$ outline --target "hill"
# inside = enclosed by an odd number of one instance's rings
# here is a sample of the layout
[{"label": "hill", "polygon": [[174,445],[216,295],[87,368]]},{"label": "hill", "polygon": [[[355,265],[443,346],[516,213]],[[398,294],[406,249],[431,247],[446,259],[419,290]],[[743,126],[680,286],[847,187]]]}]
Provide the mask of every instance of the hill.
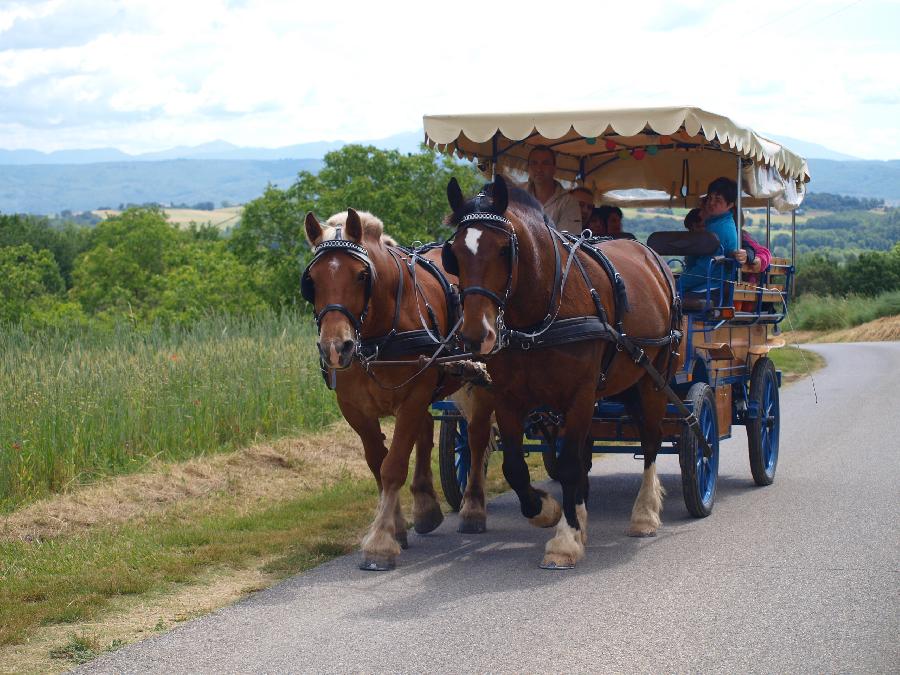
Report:
[{"label": "hill", "polygon": [[812,178],[810,185],[810,191],[883,199],[890,205],[900,204],[900,160],[877,161],[873,160],[839,161],[824,159],[812,159],[808,161]]},{"label": "hill", "polygon": [[127,203],[155,202],[192,203],[203,201],[243,203],[258,197],[269,183],[288,188],[294,181],[299,170],[318,171],[322,164],[320,159],[291,159],[270,161],[242,160],[202,160],[198,159],[149,162],[105,162],[88,164],[0,166],[0,212],[43,214],[58,213],[64,210],[85,211]]}]

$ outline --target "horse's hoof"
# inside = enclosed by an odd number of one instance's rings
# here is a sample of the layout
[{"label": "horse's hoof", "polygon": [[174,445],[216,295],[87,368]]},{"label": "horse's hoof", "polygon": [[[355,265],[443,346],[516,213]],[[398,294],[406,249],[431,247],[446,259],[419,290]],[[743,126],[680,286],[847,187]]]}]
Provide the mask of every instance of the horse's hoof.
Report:
[{"label": "horse's hoof", "polygon": [[631,526],[627,531],[627,536],[638,538],[644,538],[655,537],[657,533],[655,529],[648,526]]},{"label": "horse's hoof", "polygon": [[394,536],[396,541],[400,545],[401,549],[408,549],[409,546],[408,541],[407,529],[403,529],[396,532]]},{"label": "horse's hoof", "polygon": [[486,521],[482,519],[468,518],[461,518],[457,531],[464,534],[480,534],[486,532]]},{"label": "horse's hoof", "polygon": [[414,526],[415,531],[419,534],[426,534],[435,530],[444,521],[444,516],[439,506],[436,504],[423,515],[422,515],[415,521]]},{"label": "horse's hoof", "polygon": [[393,559],[374,557],[366,557],[359,565],[359,569],[365,571],[392,571],[395,567],[395,562]]},{"label": "horse's hoof", "polygon": [[575,568],[575,562],[563,556],[555,555],[547,555],[539,566],[541,569],[552,570],[567,570]]}]

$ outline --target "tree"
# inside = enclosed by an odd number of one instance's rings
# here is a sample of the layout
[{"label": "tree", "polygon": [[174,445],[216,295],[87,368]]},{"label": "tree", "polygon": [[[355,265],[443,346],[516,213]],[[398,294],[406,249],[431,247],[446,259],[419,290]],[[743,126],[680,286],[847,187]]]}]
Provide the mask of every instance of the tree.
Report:
[{"label": "tree", "polygon": [[18,323],[28,313],[30,305],[42,296],[59,294],[65,287],[55,260],[48,250],[37,251],[27,243],[17,246],[8,246],[0,247],[0,321]]},{"label": "tree", "polygon": [[89,313],[107,312],[129,314],[144,306],[152,292],[152,279],[167,270],[166,255],[176,248],[181,233],[167,223],[165,216],[160,210],[152,208],[133,208],[98,225],[91,235],[91,248],[78,258],[73,274],[73,295]]},{"label": "tree", "polygon": [[92,237],[92,247],[76,260],[72,296],[92,315],[112,320],[125,316],[142,325],[158,322],[166,324],[191,322],[208,312],[252,313],[264,308],[265,302],[258,292],[256,275],[219,241],[193,231],[182,231],[167,222],[164,213],[154,208],[135,208],[108,220],[97,227]]},{"label": "tree", "polygon": [[89,230],[69,224],[54,228],[47,218],[23,215],[0,215],[0,246],[13,246],[28,244],[36,251],[48,250],[54,258],[67,288],[71,287],[72,281],[71,274],[75,259],[89,244]]},{"label": "tree", "polygon": [[449,233],[441,223],[447,212],[446,187],[451,176],[455,176],[466,194],[474,193],[480,181],[474,169],[426,149],[417,154],[404,155],[396,151],[383,151],[370,146],[349,145],[325,155],[324,166],[317,175],[304,171],[299,173],[297,181],[285,191],[269,186],[262,197],[247,204],[229,242],[229,247],[243,263],[263,266],[270,285],[269,297],[274,306],[299,303],[299,275],[310,254],[303,232],[303,220],[307,211],[314,211],[323,219],[350,207],[371,212],[383,220],[387,233],[403,243],[444,238]]}]

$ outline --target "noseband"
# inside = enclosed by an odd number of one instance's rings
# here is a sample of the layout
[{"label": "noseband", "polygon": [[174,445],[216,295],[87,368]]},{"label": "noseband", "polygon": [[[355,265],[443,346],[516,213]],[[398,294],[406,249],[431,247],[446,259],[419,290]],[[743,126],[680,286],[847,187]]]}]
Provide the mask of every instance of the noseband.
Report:
[{"label": "noseband", "polygon": [[[481,286],[469,286],[460,290],[460,299],[462,303],[467,295],[482,295],[496,304],[502,315],[504,311],[512,289],[513,273],[517,266],[518,250],[518,242],[516,234],[509,219],[503,216],[490,212],[480,211],[468,214],[462,218],[457,226],[456,237],[465,229],[476,224],[482,225],[487,228],[501,233],[510,239],[510,265],[504,292],[502,297],[489,289]],[[442,260],[447,271],[458,275],[458,262],[450,247],[453,242],[449,241],[444,244],[442,255]]]},{"label": "noseband", "polygon": [[314,285],[310,272],[311,267],[330,251],[341,251],[360,261],[366,266],[368,273],[365,289],[364,307],[361,315],[357,318],[346,306],[339,304],[330,304],[325,306],[315,317],[317,329],[321,330],[321,321],[327,313],[336,311],[345,315],[354,327],[358,343],[362,329],[362,324],[365,320],[369,310],[374,274],[374,267],[365,247],[341,237],[341,228],[337,227],[334,239],[324,241],[315,247],[314,256],[304,271],[301,280],[301,292],[303,297],[314,306]]}]

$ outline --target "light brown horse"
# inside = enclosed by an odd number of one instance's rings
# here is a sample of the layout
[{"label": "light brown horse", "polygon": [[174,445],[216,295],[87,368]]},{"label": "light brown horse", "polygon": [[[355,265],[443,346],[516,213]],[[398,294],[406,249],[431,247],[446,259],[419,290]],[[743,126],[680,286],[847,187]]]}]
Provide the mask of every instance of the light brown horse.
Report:
[{"label": "light brown horse", "polygon": [[[462,382],[434,367],[424,369],[417,364],[418,354],[390,354],[395,341],[382,344],[379,356],[396,360],[410,360],[410,366],[382,367],[375,365],[364,367],[360,354],[363,345],[388,334],[428,329],[436,336],[446,336],[451,329],[445,290],[434,276],[418,266],[413,280],[407,252],[389,245],[381,221],[369,213],[350,210],[331,217],[324,226],[310,212],[304,225],[310,245],[319,249],[303,277],[303,295],[314,304],[319,331],[318,347],[329,378],[333,377],[338,404],[344,417],[361,438],[367,462],[378,484],[381,496],[374,522],[362,542],[363,556],[361,570],[384,570],[393,568],[401,549],[407,547],[406,524],[400,506],[399,491],[406,482],[411,451],[416,446],[416,464],[412,483],[414,528],[421,534],[434,530],[444,520],[434,489],[430,462],[433,443],[433,420],[428,410],[432,401],[455,392]],[[474,412],[469,422],[469,441],[472,454],[472,468],[464,498],[460,530],[480,533],[485,530],[484,457],[490,434],[490,394],[484,389],[466,387],[474,399],[464,407]],[[397,419],[389,450],[385,447],[379,419],[393,414]],[[425,337],[424,353],[438,347]],[[438,250],[427,256],[440,266]]]},{"label": "light brown horse", "polygon": [[[667,396],[655,389],[647,373],[624,354],[617,354],[604,373],[604,356],[616,345],[599,337],[528,350],[500,348],[509,328],[533,332],[549,324],[548,320],[598,316],[598,308],[578,266],[582,266],[611,323],[614,313],[614,284],[601,265],[583,252],[577,253],[578,265],[571,265],[562,290],[560,266],[564,269],[570,255],[544,218],[542,207],[525,191],[507,188],[502,176],[475,198],[466,201],[454,180],[448,187],[448,198],[453,211],[449,224],[457,227],[454,241],[444,249],[445,267],[458,270],[464,301],[464,319],[461,331],[468,349],[488,356],[488,370],[493,381],[496,412],[504,454],[503,467],[505,477],[518,496],[523,514],[535,525],[547,527],[558,523],[555,535],[546,545],[542,568],[571,568],[585,553],[587,515],[585,504],[589,463],[589,434],[596,399],[621,394],[633,419],[638,420],[644,463],[643,481],[632,511],[628,534],[635,536],[652,536],[660,525],[663,491],[654,465],[660,446]],[[619,240],[601,244],[601,248],[625,282],[629,311],[623,312],[624,330],[629,336],[655,338],[670,334],[674,316],[674,282],[667,266],[651,251],[635,241]],[[562,516],[557,502],[545,492],[533,488],[522,452],[524,424],[528,414],[541,406],[564,416],[564,439],[557,464],[563,495]],[[668,347],[646,347],[646,354],[664,370],[672,350]]]}]

